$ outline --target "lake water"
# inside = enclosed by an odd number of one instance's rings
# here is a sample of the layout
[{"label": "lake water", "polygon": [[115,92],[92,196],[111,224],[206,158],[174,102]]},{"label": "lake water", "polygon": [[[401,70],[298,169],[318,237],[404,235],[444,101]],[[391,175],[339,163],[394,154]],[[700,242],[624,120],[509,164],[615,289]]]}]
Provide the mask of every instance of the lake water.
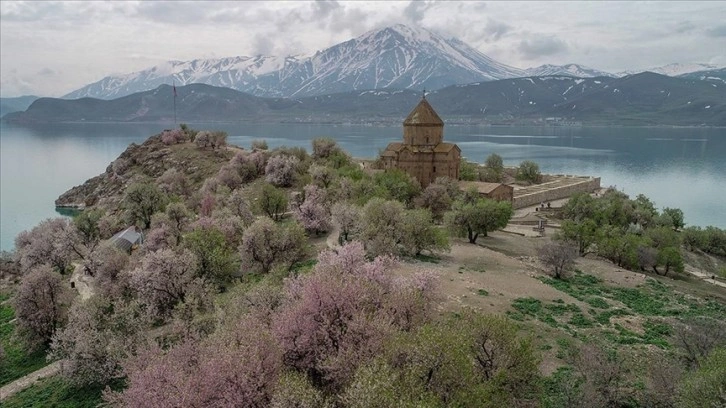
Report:
[{"label": "lake water", "polygon": [[[632,196],[642,193],[651,198],[659,208],[674,207],[683,209],[687,225],[714,225],[726,229],[726,129],[686,128],[618,128],[508,127],[449,126],[445,127],[445,139],[460,145],[463,156],[482,163],[488,154],[496,153],[502,156],[506,165],[513,166],[526,159],[537,161],[542,172],[600,176],[603,186],[614,186]],[[0,250],[11,250],[16,233],[30,228],[45,218],[57,216],[53,201],[67,189],[99,174],[132,142],[141,143],[150,135],[160,132],[165,126],[161,124],[63,124],[23,127],[0,123]],[[329,136],[335,138],[342,147],[357,157],[373,157],[391,141],[402,139],[401,126],[386,127],[284,124],[189,124],[196,129],[217,129],[229,132],[228,142],[248,148],[253,139],[266,139],[270,148],[284,145],[310,147],[310,140],[316,137]]]}]

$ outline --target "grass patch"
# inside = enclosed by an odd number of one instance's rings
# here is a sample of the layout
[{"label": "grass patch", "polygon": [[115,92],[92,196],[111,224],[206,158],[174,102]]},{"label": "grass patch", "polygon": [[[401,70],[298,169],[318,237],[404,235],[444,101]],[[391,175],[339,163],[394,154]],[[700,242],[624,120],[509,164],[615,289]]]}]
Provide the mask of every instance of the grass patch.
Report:
[{"label": "grass patch", "polygon": [[667,339],[672,333],[672,327],[668,324],[652,320],[648,320],[643,325],[645,333],[642,337],[646,344],[652,344],[664,348],[670,347],[670,344]]},{"label": "grass patch", "polygon": [[557,354],[556,352],[556,357],[560,359],[565,359],[572,355],[573,351],[574,345],[572,340],[567,338],[557,338],[556,342],[558,349]]},{"label": "grass patch", "polygon": [[510,312],[510,317],[516,320],[525,320],[528,316],[536,319],[552,327],[557,328],[562,324],[555,318],[564,317],[570,315],[582,314],[581,310],[578,306],[574,304],[554,303],[544,304],[539,299],[531,298],[518,298],[513,301],[512,306],[517,312]]},{"label": "grass patch", "polygon": [[[45,379],[3,401],[3,408],[51,407],[58,408],[92,408],[98,406],[102,402],[102,392],[106,385],[97,385],[82,387],[73,387],[60,376],[57,376]],[[115,390],[120,389],[122,384],[119,382],[111,384],[111,388]]]},{"label": "grass patch", "polygon": [[484,289],[480,289],[476,292],[481,296],[488,296],[489,294],[490,293],[486,290]]},{"label": "grass patch", "polygon": [[[557,408],[566,407],[571,403],[570,399],[570,395],[573,391],[578,392],[584,380],[581,376],[576,375],[572,367],[568,366],[561,366],[551,376],[542,378],[542,392],[541,403],[543,408]],[[565,390],[570,390],[569,393]]]},{"label": "grass patch", "polygon": [[295,263],[290,269],[290,271],[298,274],[302,273],[306,273],[311,271],[317,263],[317,259],[313,259],[315,258]]},{"label": "grass patch", "polygon": [[593,327],[593,321],[584,316],[584,314],[580,313],[575,313],[567,323],[571,325],[578,328],[586,328]]},{"label": "grass patch", "polygon": [[610,304],[606,302],[603,298],[599,297],[590,297],[586,299],[585,298],[585,302],[589,304],[591,306],[595,308],[602,309],[606,309],[610,308]]},{"label": "grass patch", "polygon": [[657,294],[650,293],[642,288],[612,288],[611,291],[612,298],[624,304],[637,314],[648,316],[666,316],[673,315],[673,309],[668,307],[671,302],[668,302],[663,293]]},{"label": "grass patch", "polygon": [[602,280],[591,275],[587,275],[578,270],[573,276],[566,280],[549,278],[550,277],[541,277],[539,278],[542,282],[568,294],[578,300],[585,301],[585,298],[595,295],[601,295],[601,288]]},{"label": "grass patch", "polygon": [[612,309],[603,312],[599,314],[594,318],[596,322],[606,326],[610,324],[610,318],[613,317],[631,315],[631,313],[623,309]]},{"label": "grass patch", "polygon": [[437,264],[441,261],[438,257],[429,255],[422,254],[419,254],[414,256],[414,259],[420,261],[430,263]]},{"label": "grass patch", "polygon": [[[14,326],[10,321],[14,319],[14,310],[7,304],[0,304],[0,341],[5,353],[5,359],[0,365],[0,387],[13,381],[47,365],[45,351],[41,350],[29,353],[25,349],[24,345],[13,336]],[[0,303],[5,301],[10,297],[7,295],[0,295]]]},{"label": "grass patch", "polygon": [[542,308],[542,302],[538,299],[533,298],[529,297],[530,298],[518,298],[513,301],[512,306],[519,311],[524,314],[537,315]]},{"label": "grass patch", "polygon": [[578,313],[582,311],[577,305],[573,304],[555,303],[557,304],[551,304],[545,305],[545,308],[555,316],[562,316],[568,313]]},{"label": "grass patch", "polygon": [[607,325],[611,316],[625,314],[633,314],[651,317],[685,316],[707,316],[720,319],[726,318],[726,306],[712,299],[704,300],[693,298],[674,291],[671,287],[653,278],[648,278],[645,283],[635,288],[618,287],[605,285],[599,278],[577,271],[569,280],[558,280],[541,276],[541,281],[577,299],[587,303],[594,308],[601,309],[609,309],[613,306],[611,301],[619,302],[626,306],[625,310],[611,313],[602,312],[594,319],[599,323]]}]

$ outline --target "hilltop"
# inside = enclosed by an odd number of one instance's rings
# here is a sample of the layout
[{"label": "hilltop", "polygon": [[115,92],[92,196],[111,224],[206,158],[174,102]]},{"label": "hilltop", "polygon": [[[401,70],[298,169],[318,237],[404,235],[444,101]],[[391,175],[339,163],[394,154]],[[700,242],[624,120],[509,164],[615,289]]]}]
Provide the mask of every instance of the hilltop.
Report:
[{"label": "hilltop", "polygon": [[158,180],[169,170],[178,171],[189,183],[188,187],[191,191],[198,190],[206,179],[213,177],[234,155],[240,149],[232,146],[221,149],[206,150],[200,149],[193,143],[169,144],[164,142],[160,134],[150,137],[140,145],[132,143],[118,158],[108,165],[105,172],[88,180],[81,185],[73,187],[61,195],[55,202],[56,207],[82,208],[97,206],[118,210],[128,185],[149,180]]}]

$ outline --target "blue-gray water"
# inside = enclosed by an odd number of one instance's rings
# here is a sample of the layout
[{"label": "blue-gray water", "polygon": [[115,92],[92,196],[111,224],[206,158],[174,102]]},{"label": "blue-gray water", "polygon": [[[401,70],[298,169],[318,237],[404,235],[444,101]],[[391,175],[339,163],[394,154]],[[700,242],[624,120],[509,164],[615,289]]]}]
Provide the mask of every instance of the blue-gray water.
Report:
[{"label": "blue-gray water", "polygon": [[[659,208],[675,206],[684,210],[687,225],[714,225],[726,229],[726,129],[686,128],[626,128],[500,127],[446,126],[444,139],[460,144],[463,155],[471,160],[482,162],[490,152],[499,153],[504,159],[505,165],[515,165],[524,159],[536,160],[543,172],[601,176],[603,186],[613,185],[633,196],[642,193],[651,198]],[[63,192],[98,174],[132,142],[139,143],[163,129],[164,125],[146,124],[68,124],[22,127],[1,123],[0,128],[0,250],[12,249],[15,235],[49,217],[57,216],[52,202]],[[401,139],[401,126],[384,127],[282,124],[191,124],[193,128],[226,130],[229,134],[229,143],[247,147],[253,139],[266,139],[271,148],[282,145],[309,147],[311,138],[322,136],[334,137],[344,149],[359,157],[373,157],[391,141]]]}]

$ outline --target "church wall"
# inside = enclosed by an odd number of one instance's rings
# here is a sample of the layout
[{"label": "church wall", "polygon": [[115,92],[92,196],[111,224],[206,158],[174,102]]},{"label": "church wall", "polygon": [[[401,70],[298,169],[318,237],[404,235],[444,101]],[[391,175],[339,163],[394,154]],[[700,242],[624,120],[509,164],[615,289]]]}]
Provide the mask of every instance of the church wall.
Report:
[{"label": "church wall", "polygon": [[443,141],[443,126],[404,126],[404,143],[416,145],[429,145],[434,146]]}]

